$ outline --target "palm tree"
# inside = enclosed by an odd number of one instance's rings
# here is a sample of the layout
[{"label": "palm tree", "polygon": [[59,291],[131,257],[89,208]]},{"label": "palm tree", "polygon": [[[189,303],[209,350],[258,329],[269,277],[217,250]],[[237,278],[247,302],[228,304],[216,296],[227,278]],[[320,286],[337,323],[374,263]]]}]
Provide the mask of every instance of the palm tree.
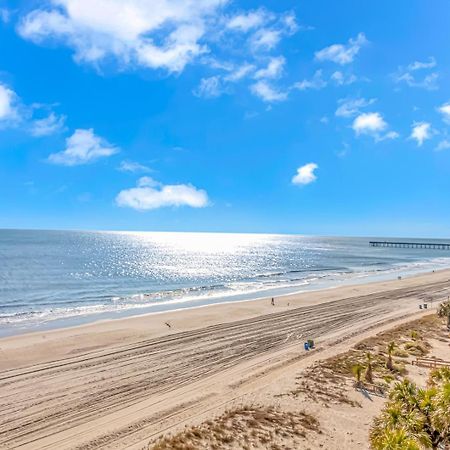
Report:
[{"label": "palm tree", "polygon": [[450,441],[450,371],[445,369],[436,369],[430,376],[431,387],[427,389],[420,389],[413,383],[406,379],[396,384],[389,395],[389,399],[380,416],[376,418],[370,433],[370,439],[372,447],[377,450],[391,450],[427,448],[438,449]]},{"label": "palm tree", "polygon": [[438,316],[443,318],[445,317],[449,317],[450,315],[450,300],[449,300],[440,304],[438,308]]},{"label": "palm tree", "polygon": [[392,354],[395,348],[395,344],[394,342],[390,342],[387,347],[388,356],[387,365],[388,370],[393,371],[394,367],[393,368]]},{"label": "palm tree", "polygon": [[399,402],[404,405],[403,408],[407,407],[409,410],[416,407],[419,403],[417,396],[418,390],[417,386],[408,379],[404,379],[403,381],[396,384],[390,393],[389,399],[395,402]]},{"label": "palm tree", "polygon": [[376,450],[420,450],[421,448],[420,444],[414,439],[410,437],[406,431],[402,429],[384,429],[382,433],[379,436],[373,437],[371,433],[371,441],[372,447]]},{"label": "palm tree", "polygon": [[365,373],[365,379],[367,382],[372,384],[373,382],[373,373],[372,360],[372,356],[370,352],[367,352],[366,356],[367,358],[367,367]]},{"label": "palm tree", "polygon": [[434,369],[430,372],[429,379],[429,383],[431,386],[435,386],[437,384],[443,383],[450,382],[450,367],[443,367],[438,369]]},{"label": "palm tree", "polygon": [[352,371],[355,377],[356,381],[356,387],[360,387],[361,385],[361,379],[364,368],[361,364],[357,364],[352,367]]},{"label": "palm tree", "polygon": [[450,300],[449,300],[445,302],[444,302],[439,305],[438,312],[437,312],[439,317],[443,318],[447,318],[447,327],[450,331]]},{"label": "palm tree", "polygon": [[439,434],[444,436],[444,440],[446,435],[448,440],[443,442],[450,442],[450,381],[446,382],[445,381],[439,390],[438,388],[436,394],[433,399],[433,408],[430,414],[430,421],[432,426],[435,430],[439,430]]}]

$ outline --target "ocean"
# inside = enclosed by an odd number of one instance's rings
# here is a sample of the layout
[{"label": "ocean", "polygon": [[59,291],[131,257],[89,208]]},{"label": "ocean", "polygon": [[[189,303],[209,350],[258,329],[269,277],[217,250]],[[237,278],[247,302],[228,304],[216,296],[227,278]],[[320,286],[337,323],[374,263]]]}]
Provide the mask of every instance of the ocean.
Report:
[{"label": "ocean", "polygon": [[204,233],[120,232],[73,231],[0,230],[0,335],[5,335],[78,324],[96,320],[257,298],[389,278],[450,267],[450,251],[438,250],[375,248],[369,246],[369,240],[377,238],[324,237],[291,235]]}]

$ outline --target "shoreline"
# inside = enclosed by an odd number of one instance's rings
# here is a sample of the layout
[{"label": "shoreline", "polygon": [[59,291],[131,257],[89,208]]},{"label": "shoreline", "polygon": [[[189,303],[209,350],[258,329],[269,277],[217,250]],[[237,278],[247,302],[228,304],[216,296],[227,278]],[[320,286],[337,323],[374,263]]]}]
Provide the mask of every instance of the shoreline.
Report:
[{"label": "shoreline", "polygon": [[[101,345],[110,346],[143,338],[157,338],[173,334],[240,320],[246,320],[269,314],[293,310],[380,292],[386,289],[400,288],[406,286],[419,286],[430,279],[449,280],[449,287],[446,295],[450,295],[450,268],[436,271],[420,273],[409,277],[327,287],[322,289],[286,294],[275,298],[275,307],[270,304],[271,297],[217,303],[166,311],[146,313],[119,318],[110,318],[69,326],[32,331],[0,337],[0,351],[4,357],[10,348],[26,350],[30,346],[35,347],[44,343],[48,346],[62,340],[63,342],[53,347],[58,357],[65,353],[76,354],[82,351],[98,348],[90,343],[94,336],[102,335]],[[0,363],[0,371],[5,367],[5,358]],[[76,336],[77,340],[72,339]]]},{"label": "shoreline", "polygon": [[[255,403],[264,390],[281,389],[285,382],[294,383],[299,370],[317,360],[336,355],[360,338],[431,313],[450,294],[450,269],[403,279],[340,287],[278,298],[273,307],[268,300],[251,301],[124,319],[0,339],[0,398],[8,413],[0,418],[0,444],[27,449],[116,448],[145,449],[150,438],[181,429],[187,424],[217,416],[224,409],[244,400]],[[308,338],[314,339],[317,349],[306,353],[302,344]],[[434,301],[433,308],[420,311],[418,304]]]},{"label": "shoreline", "polygon": [[[248,302],[266,301],[273,297],[282,299],[289,296],[306,295],[310,293],[348,287],[396,280],[399,276],[403,279],[412,278],[426,274],[450,270],[450,266],[435,269],[431,269],[435,263],[431,260],[424,260],[419,262],[412,263],[408,268],[403,267],[388,269],[366,275],[362,273],[353,273],[354,276],[340,279],[336,277],[331,279],[321,278],[314,280],[311,284],[307,281],[303,284],[295,286],[272,287],[259,290],[226,295],[221,294],[214,296],[175,300],[166,300],[156,304],[142,306],[138,305],[132,307],[115,310],[71,315],[40,321],[28,321],[4,324],[0,332],[0,339],[34,333],[45,332],[100,323],[107,321],[116,321],[154,315],[193,310],[201,308]],[[414,267],[416,264],[429,265],[426,269]]]}]

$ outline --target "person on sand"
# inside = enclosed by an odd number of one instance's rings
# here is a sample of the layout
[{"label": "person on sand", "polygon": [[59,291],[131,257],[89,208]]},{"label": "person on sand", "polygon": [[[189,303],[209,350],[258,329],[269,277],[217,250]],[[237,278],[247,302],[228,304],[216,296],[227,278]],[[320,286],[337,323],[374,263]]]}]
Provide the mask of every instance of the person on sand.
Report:
[{"label": "person on sand", "polygon": [[271,301],[271,305],[274,306],[275,306],[274,298],[272,298]]}]

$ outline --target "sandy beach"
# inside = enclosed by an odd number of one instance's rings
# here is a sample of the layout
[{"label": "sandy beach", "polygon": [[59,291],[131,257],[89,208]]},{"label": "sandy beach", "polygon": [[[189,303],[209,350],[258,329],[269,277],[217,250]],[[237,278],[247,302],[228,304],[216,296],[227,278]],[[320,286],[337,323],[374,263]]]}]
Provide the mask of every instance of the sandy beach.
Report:
[{"label": "sandy beach", "polygon": [[[268,299],[210,306],[195,309],[100,322],[76,327],[4,338],[0,340],[0,448],[46,449],[147,448],[150,441],[163,434],[177,432],[185,426],[200,423],[236,405],[258,401],[259,395],[278,392],[302,369],[317,361],[346,350],[358,340],[427,313],[418,307],[419,303],[437,304],[450,294],[450,269],[398,280],[348,286],[276,298],[274,307]],[[317,349],[309,353],[303,350],[303,341],[314,338]]]}]

